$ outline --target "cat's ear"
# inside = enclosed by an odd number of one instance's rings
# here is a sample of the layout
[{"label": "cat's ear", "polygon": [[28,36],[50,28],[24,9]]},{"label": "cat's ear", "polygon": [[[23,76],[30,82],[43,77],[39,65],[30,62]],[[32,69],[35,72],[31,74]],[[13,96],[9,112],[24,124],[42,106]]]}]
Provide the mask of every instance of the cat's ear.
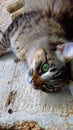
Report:
[{"label": "cat's ear", "polygon": [[73,42],[69,42],[71,43],[61,44],[63,45],[58,45],[57,48],[56,53],[59,58],[59,59],[63,60],[68,61],[73,59]]}]

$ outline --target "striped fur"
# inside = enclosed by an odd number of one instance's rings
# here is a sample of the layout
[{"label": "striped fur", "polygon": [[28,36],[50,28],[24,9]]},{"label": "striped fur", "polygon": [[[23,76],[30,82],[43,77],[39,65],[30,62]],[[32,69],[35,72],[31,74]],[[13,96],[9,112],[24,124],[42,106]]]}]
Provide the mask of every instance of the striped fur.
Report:
[{"label": "striped fur", "polygon": [[[73,0],[40,0],[40,2],[37,0],[37,4],[33,1],[35,0],[31,0],[31,5],[27,4],[30,8],[25,13],[21,15],[12,22],[3,34],[0,31],[0,56],[10,51],[13,51],[19,59],[23,60],[23,62],[26,58],[28,65],[28,77],[30,77],[30,81],[29,82],[33,84],[34,88],[44,90],[42,91],[54,92],[59,90],[64,87],[68,83],[70,76],[70,69],[69,64],[68,64],[64,61],[63,61],[56,55],[57,45],[65,44],[68,42],[73,41]],[[41,68],[44,63],[46,63],[46,61],[49,65],[49,71],[46,73],[42,73]]]}]

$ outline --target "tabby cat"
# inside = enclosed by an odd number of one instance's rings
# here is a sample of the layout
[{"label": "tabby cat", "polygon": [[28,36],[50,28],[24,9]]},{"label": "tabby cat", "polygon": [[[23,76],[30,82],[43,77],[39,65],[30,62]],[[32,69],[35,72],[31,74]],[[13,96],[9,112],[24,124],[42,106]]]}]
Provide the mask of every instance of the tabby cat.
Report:
[{"label": "tabby cat", "polygon": [[26,4],[26,12],[14,20],[5,31],[3,34],[0,30],[0,56],[4,54],[9,51],[13,51],[16,55],[17,57],[23,61],[26,60],[28,65],[28,74],[27,79],[28,81],[34,88],[39,89],[43,91],[50,92],[56,92],[60,90],[67,85],[72,78],[71,76],[70,67],[70,63],[73,57],[73,30],[73,0],[35,0],[37,1],[32,0],[28,0],[28,4]]}]

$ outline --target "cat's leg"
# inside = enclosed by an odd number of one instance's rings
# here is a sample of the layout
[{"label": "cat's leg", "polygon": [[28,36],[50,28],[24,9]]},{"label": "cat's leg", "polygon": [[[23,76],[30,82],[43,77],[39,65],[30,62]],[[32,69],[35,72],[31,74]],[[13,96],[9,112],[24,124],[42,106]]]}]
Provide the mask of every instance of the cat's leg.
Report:
[{"label": "cat's leg", "polygon": [[15,61],[22,61],[26,60],[26,52],[25,47],[22,41],[18,40],[11,39],[11,48],[13,53],[14,51],[15,56],[16,54],[17,60]]},{"label": "cat's leg", "polygon": [[4,33],[0,30],[0,56],[1,56],[11,51],[10,47],[8,46],[10,46],[8,40],[9,42],[8,37],[6,37],[6,34],[2,34]]},{"label": "cat's leg", "polygon": [[1,50],[0,53],[0,57],[10,52],[10,48],[9,48],[5,50]]}]

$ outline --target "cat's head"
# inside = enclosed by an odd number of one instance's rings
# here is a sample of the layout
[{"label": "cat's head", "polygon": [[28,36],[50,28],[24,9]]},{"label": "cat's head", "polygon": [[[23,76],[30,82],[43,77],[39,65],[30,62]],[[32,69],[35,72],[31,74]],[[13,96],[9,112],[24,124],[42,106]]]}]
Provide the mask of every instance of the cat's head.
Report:
[{"label": "cat's head", "polygon": [[68,43],[66,44],[65,44],[57,46],[55,51],[48,52],[47,53],[45,49],[40,49],[35,52],[35,54],[33,54],[33,58],[32,60],[31,67],[29,69],[28,75],[28,79],[29,83],[31,83],[34,87],[34,88],[42,90],[48,92],[55,92],[60,90],[65,86],[66,86],[69,80],[70,76],[70,72],[68,63],[73,57],[73,43]]}]

